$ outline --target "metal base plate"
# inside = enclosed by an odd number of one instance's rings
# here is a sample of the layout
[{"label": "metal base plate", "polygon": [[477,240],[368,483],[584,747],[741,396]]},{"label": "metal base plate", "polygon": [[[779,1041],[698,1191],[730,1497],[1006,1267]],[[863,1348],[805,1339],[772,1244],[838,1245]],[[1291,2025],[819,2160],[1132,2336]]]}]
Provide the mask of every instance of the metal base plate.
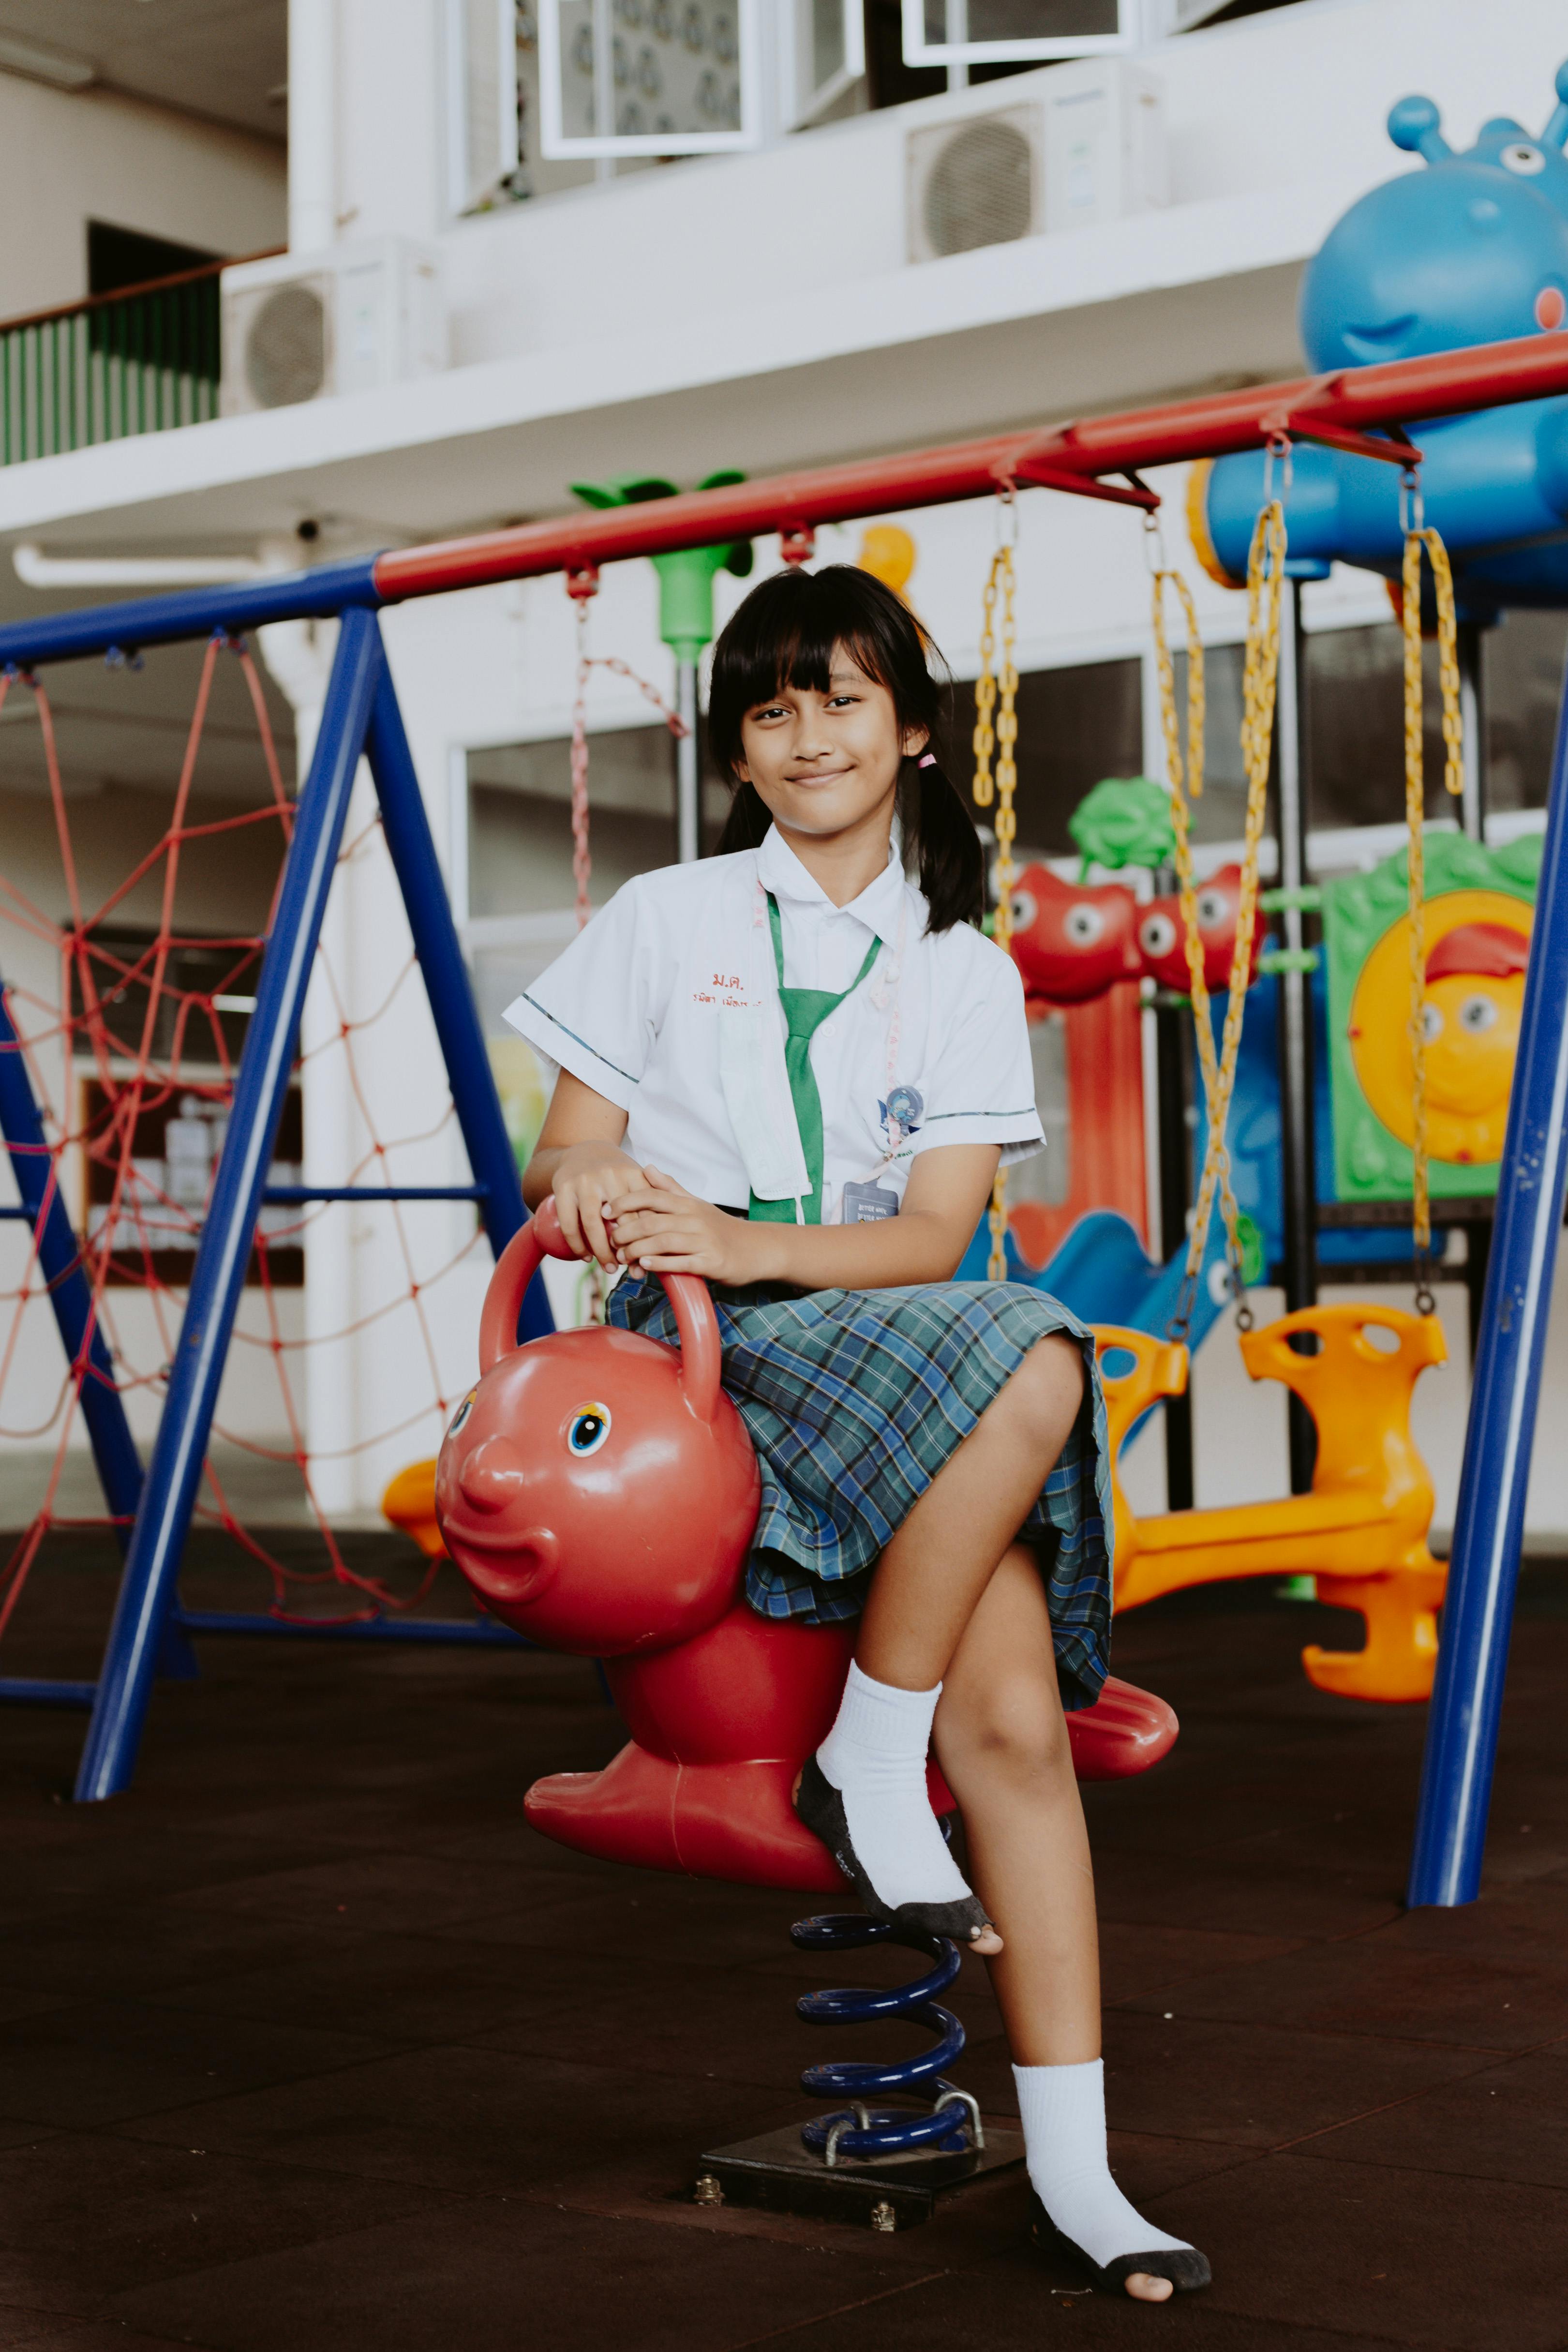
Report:
[{"label": "metal base plate", "polygon": [[[932,2155],[917,2151],[874,2160],[842,2158],[831,2169],[802,2144],[798,2127],[788,2127],[704,2154],[697,2168],[699,2181],[716,2181],[726,2202],[883,2229],[907,2229],[929,2220],[937,2201],[1023,2163],[1025,2141],[1019,2129],[985,2121],[985,2149],[955,2155]],[[712,2192],[698,2187],[699,2201],[718,2203]]]}]

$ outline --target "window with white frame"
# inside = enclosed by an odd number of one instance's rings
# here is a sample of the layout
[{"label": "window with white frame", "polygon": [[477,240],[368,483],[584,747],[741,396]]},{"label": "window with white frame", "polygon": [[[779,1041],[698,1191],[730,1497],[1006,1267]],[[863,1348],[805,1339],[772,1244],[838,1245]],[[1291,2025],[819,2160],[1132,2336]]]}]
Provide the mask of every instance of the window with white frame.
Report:
[{"label": "window with white frame", "polygon": [[538,0],[542,153],[551,159],[691,155],[755,147],[763,139],[763,0]]},{"label": "window with white frame", "polygon": [[779,115],[783,129],[801,129],[821,119],[860,82],[865,72],[864,0],[791,0],[779,10]]},{"label": "window with white frame", "polygon": [[517,9],[515,0],[445,0],[448,200],[451,212],[460,215],[480,209],[508,193],[507,185],[518,166],[518,18],[528,12]]}]

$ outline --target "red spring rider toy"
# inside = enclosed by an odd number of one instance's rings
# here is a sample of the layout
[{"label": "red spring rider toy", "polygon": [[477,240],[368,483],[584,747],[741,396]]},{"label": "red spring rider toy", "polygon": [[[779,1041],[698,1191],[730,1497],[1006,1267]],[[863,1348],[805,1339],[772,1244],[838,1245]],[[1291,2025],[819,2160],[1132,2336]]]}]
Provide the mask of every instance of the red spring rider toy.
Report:
[{"label": "red spring rider toy", "polygon": [[[522,1295],[545,1254],[570,1256],[550,1200],[504,1251],[490,1281],[481,1324],[481,1381],[456,1412],[436,1465],[435,1510],[449,1553],[489,1610],[537,1644],[601,1657],[632,1739],[601,1772],[550,1775],[528,1790],[526,1814],[545,1836],[608,1859],[745,1883],[839,1893],[844,1884],[830,1853],[794,1815],[789,1795],[800,1766],[831,1728],[848,1670],[853,1628],[766,1620],[746,1605],[740,1581],[760,1498],[757,1461],[742,1419],[721,1388],[721,1339],[706,1282],[691,1276],[663,1276],[679,1328],[680,1349],[611,1327],[570,1330],[517,1345]],[[977,2103],[946,2078],[966,2042],[962,2022],[936,2000],[961,1968],[957,1946],[860,1916],[831,1915],[798,1923],[791,1934],[801,1949],[837,1950],[893,1939],[936,1964],[911,1984],[870,1994],[844,1989],[807,1996],[800,2014],[833,2025],[904,2016],[936,2036],[935,2047],[893,2063],[839,2059],[806,2070],[801,2085],[852,2103],[802,2127],[807,2165],[896,2158],[918,2150],[979,2163],[986,2144]],[[1176,1736],[1175,1715],[1148,1695],[1108,1682],[1097,1705],[1069,1718],[1079,1777],[1116,1777],[1158,1761]],[[756,2192],[757,2168],[744,2150],[732,2177],[723,2150],[707,2159],[747,2196]],[[925,2111],[866,2104],[886,2092],[931,2099]],[[934,1765],[927,1771],[936,1811],[954,1804]]]},{"label": "red spring rider toy", "polygon": [[[437,1463],[436,1513],[449,1553],[489,1611],[539,1646],[601,1658],[631,1740],[602,1772],[547,1777],[528,1791],[527,1817],[547,1837],[612,1860],[746,1883],[836,1892],[844,1885],[829,1853],[794,1815],[789,1793],[801,1764],[831,1727],[852,1648],[852,1626],[816,1627],[760,1617],[745,1603],[740,1581],[759,1502],[758,1469],[743,1422],[720,1385],[721,1343],[706,1281],[665,1276],[682,1348],[606,1327],[561,1331],[518,1347],[515,1337],[523,1293],[545,1254],[570,1257],[550,1200],[504,1251],[489,1284],[480,1328],[481,1381],[456,1412]],[[1079,1778],[1117,1778],[1159,1760],[1176,1737],[1176,1718],[1163,1702],[1112,1680],[1095,1706],[1069,1717]],[[932,1797],[939,1812],[954,1803],[933,1767]]]}]

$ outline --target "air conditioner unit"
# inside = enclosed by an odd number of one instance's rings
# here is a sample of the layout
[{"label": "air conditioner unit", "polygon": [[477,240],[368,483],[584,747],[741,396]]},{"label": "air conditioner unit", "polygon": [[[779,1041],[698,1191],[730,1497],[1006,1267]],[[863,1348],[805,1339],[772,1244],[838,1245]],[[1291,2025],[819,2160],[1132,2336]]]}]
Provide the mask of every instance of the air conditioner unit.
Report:
[{"label": "air conditioner unit", "polygon": [[1162,90],[1156,77],[1113,56],[1051,68],[1037,86],[1042,94],[1031,103],[965,113],[911,131],[906,141],[907,248],[912,261],[932,260],[987,246],[1116,219],[1168,201]]},{"label": "air conditioner unit", "polygon": [[287,406],[441,371],[446,362],[446,335],[435,254],[397,236],[347,243],[316,255],[293,254],[235,266],[221,278],[223,353],[220,413],[230,416]]}]

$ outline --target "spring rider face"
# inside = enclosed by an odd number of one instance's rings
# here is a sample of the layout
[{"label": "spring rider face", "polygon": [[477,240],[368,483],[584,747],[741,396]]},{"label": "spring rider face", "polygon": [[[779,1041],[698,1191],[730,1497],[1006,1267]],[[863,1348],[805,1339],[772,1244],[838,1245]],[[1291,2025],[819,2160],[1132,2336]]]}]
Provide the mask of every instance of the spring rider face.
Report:
[{"label": "spring rider face", "polygon": [[1437,128],[1437,110],[1424,100],[1408,100],[1393,110],[1389,128],[1396,144],[1427,154],[1430,170],[1391,180],[1363,198],[1337,223],[1311,265],[1303,287],[1300,322],[1310,362],[1318,371],[1408,358],[1559,328],[1568,314],[1568,163],[1513,123],[1487,126],[1493,136],[1469,156],[1453,156]]},{"label": "spring rider face", "polygon": [[[1234,862],[1217,870],[1197,892],[1197,928],[1202,944],[1205,982],[1210,992],[1222,992],[1228,985],[1235,946],[1241,870]],[[1185,994],[1190,987],[1179,897],[1156,898],[1140,912],[1137,933],[1143,972],[1166,988]],[[1251,956],[1253,977],[1263,942],[1262,926],[1255,923]]]},{"label": "spring rider face", "polygon": [[1054,1005],[1079,1003],[1098,996],[1120,980],[1138,978],[1142,969],[1136,936],[1137,908],[1130,891],[1118,884],[1091,888],[1064,882],[1041,865],[1030,865],[1021,871],[1014,888],[1012,950],[1029,996]]},{"label": "spring rider face", "polygon": [[705,1284],[682,1277],[668,1284],[684,1341],[680,1353],[629,1332],[565,1331],[523,1349],[515,1345],[517,1306],[543,1252],[567,1255],[552,1205],[513,1240],[493,1276],[481,1328],[482,1381],[458,1408],[437,1461],[436,1515],[450,1554],[492,1613],[544,1647],[606,1657],[668,1643],[706,1630],[728,1609],[758,1507],[758,1475],[750,1439],[720,1386],[718,1338]]}]

